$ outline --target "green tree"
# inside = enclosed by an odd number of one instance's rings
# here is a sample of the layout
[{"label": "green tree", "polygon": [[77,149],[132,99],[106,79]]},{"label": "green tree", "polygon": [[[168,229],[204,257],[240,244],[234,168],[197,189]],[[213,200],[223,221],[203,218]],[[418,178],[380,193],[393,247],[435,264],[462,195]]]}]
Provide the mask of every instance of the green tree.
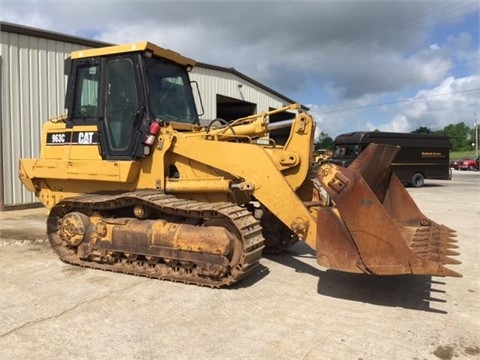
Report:
[{"label": "green tree", "polygon": [[326,149],[330,150],[333,149],[333,139],[326,133],[322,131],[317,138],[314,144],[314,146],[315,150],[322,149]]},{"label": "green tree", "polygon": [[443,128],[443,133],[450,137],[450,146],[452,151],[464,151],[471,150],[472,132],[471,128],[467,126],[464,122],[462,122],[455,124],[450,124]]},{"label": "green tree", "polygon": [[417,130],[412,131],[412,133],[423,134],[430,134],[432,133],[431,129],[427,127],[422,126],[416,129]]},{"label": "green tree", "polygon": [[[476,132],[475,126],[470,129],[469,138],[469,142],[471,147],[469,148],[472,148],[471,144],[475,144],[475,139],[478,142],[477,147],[480,147],[480,132],[476,137],[475,130]],[[475,147],[475,145],[473,145],[473,150]]]}]

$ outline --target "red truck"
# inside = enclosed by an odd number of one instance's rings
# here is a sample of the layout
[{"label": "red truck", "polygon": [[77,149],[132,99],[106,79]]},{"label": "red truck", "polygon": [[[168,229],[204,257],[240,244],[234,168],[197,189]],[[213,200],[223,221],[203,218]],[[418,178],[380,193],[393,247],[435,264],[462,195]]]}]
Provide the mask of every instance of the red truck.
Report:
[{"label": "red truck", "polygon": [[478,171],[479,169],[479,157],[477,156],[476,158],[472,159],[465,159],[456,161],[456,165],[457,169],[461,170],[465,170]]}]

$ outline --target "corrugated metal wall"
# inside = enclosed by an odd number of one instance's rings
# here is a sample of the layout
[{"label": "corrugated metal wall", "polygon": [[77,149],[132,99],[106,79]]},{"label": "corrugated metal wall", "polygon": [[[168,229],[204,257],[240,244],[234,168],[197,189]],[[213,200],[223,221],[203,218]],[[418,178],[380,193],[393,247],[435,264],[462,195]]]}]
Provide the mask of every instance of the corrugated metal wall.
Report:
[{"label": "corrugated metal wall", "polygon": [[64,97],[66,85],[66,78],[63,74],[64,60],[73,50],[80,49],[85,47],[64,42],[6,32],[1,31],[1,60],[1,117],[2,130],[1,139],[1,148],[3,156],[3,199],[4,205],[13,205],[33,203],[38,201],[34,195],[24,189],[18,178],[18,163],[20,158],[38,157],[40,148],[40,136],[43,123],[50,117],[64,113]]},{"label": "corrugated metal wall", "polygon": [[[205,114],[201,116],[201,120],[211,120],[217,118],[216,109],[217,105],[216,100],[216,95],[221,95],[257,104],[257,112],[267,111],[271,108],[278,108],[288,104],[284,100],[257,86],[239,77],[234,74],[223,71],[200,67],[196,67],[191,70],[190,76],[192,80],[197,81],[204,106]],[[237,86],[241,83],[241,87]]]}]

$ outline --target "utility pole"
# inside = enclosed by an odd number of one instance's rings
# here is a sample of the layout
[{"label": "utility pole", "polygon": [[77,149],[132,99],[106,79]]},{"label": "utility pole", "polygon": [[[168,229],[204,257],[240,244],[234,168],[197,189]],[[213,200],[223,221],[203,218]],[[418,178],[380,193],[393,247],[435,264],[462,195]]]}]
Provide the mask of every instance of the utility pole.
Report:
[{"label": "utility pole", "polygon": [[475,112],[475,120],[474,124],[475,130],[475,155],[478,159],[478,125],[478,114],[479,113]]}]

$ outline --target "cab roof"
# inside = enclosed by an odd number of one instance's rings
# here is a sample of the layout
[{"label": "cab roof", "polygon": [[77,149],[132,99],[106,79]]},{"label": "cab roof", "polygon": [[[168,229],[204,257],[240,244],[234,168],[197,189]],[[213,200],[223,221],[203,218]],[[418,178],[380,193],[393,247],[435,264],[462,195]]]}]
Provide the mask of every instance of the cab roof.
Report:
[{"label": "cab roof", "polygon": [[110,46],[106,47],[82,50],[72,52],[71,59],[76,59],[96,57],[110,55],[133,52],[151,52],[153,56],[165,58],[181,65],[192,67],[196,64],[195,60],[183,56],[176,52],[162,48],[156,45],[146,41],[131,43],[127,44]]}]

